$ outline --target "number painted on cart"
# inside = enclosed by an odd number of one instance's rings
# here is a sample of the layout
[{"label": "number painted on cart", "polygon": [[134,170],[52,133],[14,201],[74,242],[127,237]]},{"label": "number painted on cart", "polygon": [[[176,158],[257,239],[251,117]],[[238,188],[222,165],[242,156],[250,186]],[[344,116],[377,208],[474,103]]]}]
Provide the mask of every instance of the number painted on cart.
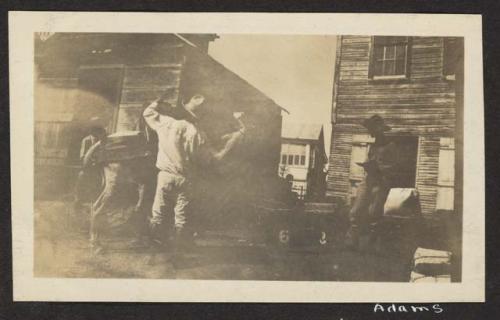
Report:
[{"label": "number painted on cart", "polygon": [[320,244],[323,245],[327,244],[328,240],[327,241],[327,236],[326,232],[322,231],[321,234],[319,241]]},{"label": "number painted on cart", "polygon": [[284,244],[288,244],[290,240],[290,236],[289,231],[285,229],[286,230],[280,230],[279,235],[279,239],[280,243]]}]

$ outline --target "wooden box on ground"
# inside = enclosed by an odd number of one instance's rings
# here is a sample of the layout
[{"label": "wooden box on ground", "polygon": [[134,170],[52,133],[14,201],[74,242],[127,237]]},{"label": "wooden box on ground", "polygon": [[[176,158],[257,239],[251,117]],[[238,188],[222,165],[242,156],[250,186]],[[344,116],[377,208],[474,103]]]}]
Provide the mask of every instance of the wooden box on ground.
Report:
[{"label": "wooden box on ground", "polygon": [[305,203],[289,208],[271,208],[260,212],[263,216],[262,223],[267,232],[267,243],[272,246],[276,246],[284,248],[305,247],[309,247],[328,248],[341,242],[347,228],[348,224],[347,216],[343,215],[333,203]]}]

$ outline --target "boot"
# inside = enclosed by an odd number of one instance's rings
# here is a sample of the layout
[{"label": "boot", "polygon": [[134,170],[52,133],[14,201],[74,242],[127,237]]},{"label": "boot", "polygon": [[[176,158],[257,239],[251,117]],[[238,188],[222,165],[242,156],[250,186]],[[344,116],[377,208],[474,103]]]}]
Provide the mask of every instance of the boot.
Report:
[{"label": "boot", "polygon": [[176,228],[175,238],[173,244],[173,264],[175,268],[183,268],[187,267],[187,263],[189,259],[188,255],[194,251],[195,247],[194,239],[192,234],[184,228]]},{"label": "boot", "polygon": [[104,247],[99,240],[95,238],[91,238],[90,241],[90,255],[94,257],[99,256],[103,254],[105,250]]},{"label": "boot", "polygon": [[360,236],[359,227],[356,225],[351,225],[351,226],[347,232],[346,235],[345,239],[345,243],[347,247],[353,250],[358,250],[359,248],[359,244]]},{"label": "boot", "polygon": [[171,233],[163,225],[159,224],[151,224],[148,237],[151,245],[158,248],[162,248],[163,251],[171,251],[173,248]]},{"label": "boot", "polygon": [[159,263],[163,263],[171,260],[173,252],[173,244],[170,238],[169,233],[163,225],[159,224],[151,224],[149,230],[149,239],[147,263],[151,265]]}]

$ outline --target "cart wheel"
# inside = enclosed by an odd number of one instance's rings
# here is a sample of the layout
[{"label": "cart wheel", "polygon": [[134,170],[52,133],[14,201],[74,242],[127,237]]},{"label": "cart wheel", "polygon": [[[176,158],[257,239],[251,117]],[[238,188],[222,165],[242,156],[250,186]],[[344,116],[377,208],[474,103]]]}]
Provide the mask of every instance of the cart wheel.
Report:
[{"label": "cart wheel", "polygon": [[328,244],[328,240],[327,233],[325,231],[321,231],[320,233],[319,244],[323,246],[327,244]]},{"label": "cart wheel", "polygon": [[278,237],[279,243],[283,245],[288,245],[290,241],[290,233],[288,229],[281,229],[280,231],[279,229]]}]

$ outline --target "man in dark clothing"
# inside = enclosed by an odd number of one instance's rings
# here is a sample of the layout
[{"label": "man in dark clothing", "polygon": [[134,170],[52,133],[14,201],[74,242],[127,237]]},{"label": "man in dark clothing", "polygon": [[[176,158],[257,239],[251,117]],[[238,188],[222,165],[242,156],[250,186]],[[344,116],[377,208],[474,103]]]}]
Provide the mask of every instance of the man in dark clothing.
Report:
[{"label": "man in dark clothing", "polygon": [[[148,188],[151,187],[148,180],[153,178],[151,170],[150,152],[142,139],[136,140],[135,135],[125,136],[121,134],[114,134],[102,139],[91,147],[84,157],[84,167],[89,168],[97,168],[103,172],[103,187],[99,195],[92,205],[92,212],[90,222],[90,243],[93,254],[99,254],[104,248],[99,239],[107,228],[122,224],[130,219],[134,219],[136,241],[133,243],[140,244],[146,234],[145,226],[146,218],[145,212],[147,208]],[[135,205],[132,211],[128,210],[131,205]],[[119,152],[124,149],[125,153]]]},{"label": "man in dark clothing", "polygon": [[360,233],[366,233],[371,225],[376,224],[383,215],[384,205],[392,185],[395,178],[394,174],[397,161],[396,145],[387,139],[385,132],[391,130],[390,126],[385,125],[384,121],[379,115],[374,115],[363,122],[363,126],[367,129],[370,135],[375,138],[375,141],[370,147],[367,161],[357,164],[364,167],[366,174],[365,179],[358,186],[357,196],[350,211],[349,216],[351,223],[351,227],[348,234],[353,246],[357,246]]},{"label": "man in dark clothing", "polygon": [[81,143],[80,152],[80,161],[83,162],[85,156],[89,149],[96,143],[104,136],[106,135],[106,133],[105,129],[99,126],[94,126],[90,128],[90,130],[89,135],[83,138]]},{"label": "man in dark clothing", "polygon": [[78,174],[75,189],[75,198],[74,207],[76,211],[80,210],[83,202],[87,201],[91,202],[96,195],[99,188],[95,187],[101,182],[101,172],[97,168],[84,165],[84,158],[93,145],[97,144],[100,141],[106,136],[106,130],[99,126],[93,126],[90,130],[89,135],[83,138],[80,147],[80,160],[82,164],[82,168]]}]

